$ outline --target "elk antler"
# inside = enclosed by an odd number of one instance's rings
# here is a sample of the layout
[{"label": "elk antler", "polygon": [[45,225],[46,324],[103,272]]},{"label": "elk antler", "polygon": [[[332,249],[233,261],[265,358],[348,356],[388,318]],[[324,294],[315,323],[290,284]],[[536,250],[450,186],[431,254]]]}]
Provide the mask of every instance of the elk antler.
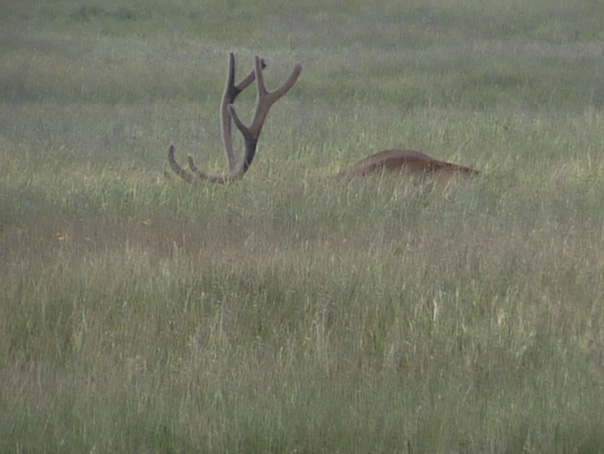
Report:
[{"label": "elk antler", "polygon": [[[289,77],[284,84],[275,91],[269,92],[264,83],[262,70],[266,65],[263,59],[255,56],[255,69],[243,81],[235,86],[235,56],[231,53],[226,84],[221,105],[221,122],[223,143],[225,148],[225,153],[229,166],[229,173],[221,175],[211,175],[200,170],[195,163],[192,156],[188,155],[188,162],[192,173],[186,170],[179,165],[174,156],[175,148],[171,144],[168,154],[168,160],[174,172],[188,182],[203,180],[220,183],[241,178],[249,168],[254,157],[259,136],[263,125],[271,106],[281,97],[287,93],[296,82],[302,69],[301,65],[297,64]],[[241,91],[251,84],[256,79],[258,88],[256,111],[252,123],[249,127],[245,126],[238,116],[232,104]],[[233,149],[231,118],[244,137],[245,149],[243,159],[239,162],[235,157]]]}]

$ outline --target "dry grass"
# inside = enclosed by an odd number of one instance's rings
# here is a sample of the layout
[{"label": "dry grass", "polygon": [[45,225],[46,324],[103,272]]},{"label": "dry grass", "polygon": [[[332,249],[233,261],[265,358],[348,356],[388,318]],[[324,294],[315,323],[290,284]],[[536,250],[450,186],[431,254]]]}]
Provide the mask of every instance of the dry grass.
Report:
[{"label": "dry grass", "polygon": [[[49,5],[2,6],[14,24],[3,29],[0,77],[0,347],[0,452],[428,452],[432,453],[601,452],[604,300],[603,217],[604,169],[600,163],[604,140],[601,98],[599,4],[532,1],[518,5],[460,0],[447,6],[433,2],[390,3],[331,2],[320,9],[310,0],[289,5],[258,1],[232,11],[225,2],[210,2],[202,12],[195,4],[106,3],[90,9],[67,0]],[[284,79],[298,59],[305,65],[300,81],[274,108],[264,130],[256,162],[243,181],[218,187],[189,185],[165,176],[167,145],[175,143],[181,156],[191,151],[209,171],[223,168],[216,113],[228,54],[237,51],[242,75],[256,53],[268,56],[267,84]],[[326,178],[372,152],[391,147],[411,147],[482,171],[470,184],[454,182],[442,191],[380,178],[343,184]],[[240,111],[246,116],[254,103],[253,92],[241,99]]]}]

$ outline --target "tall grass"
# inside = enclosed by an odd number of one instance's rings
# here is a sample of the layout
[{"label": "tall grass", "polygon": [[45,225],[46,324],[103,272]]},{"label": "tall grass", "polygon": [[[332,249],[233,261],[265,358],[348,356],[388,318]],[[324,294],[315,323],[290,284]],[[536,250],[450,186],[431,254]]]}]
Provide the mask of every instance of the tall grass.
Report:
[{"label": "tall grass", "polygon": [[[595,453],[603,451],[604,323],[604,212],[602,30],[603,7],[595,2],[431,2],[295,2],[135,2],[105,2],[94,7],[65,0],[3,4],[0,84],[0,452],[215,452]],[[223,169],[217,113],[228,52],[237,51],[240,75],[248,71],[255,53],[268,57],[267,84],[277,87],[298,60],[305,66],[299,83],[271,110],[255,162],[243,181],[222,186],[192,185],[165,176],[167,146],[175,142],[180,157],[191,151],[210,171]],[[442,191],[385,179],[339,184],[325,178],[370,153],[388,147],[411,147],[482,171],[471,183],[455,182]],[[244,116],[253,110],[253,89],[238,101]]]}]

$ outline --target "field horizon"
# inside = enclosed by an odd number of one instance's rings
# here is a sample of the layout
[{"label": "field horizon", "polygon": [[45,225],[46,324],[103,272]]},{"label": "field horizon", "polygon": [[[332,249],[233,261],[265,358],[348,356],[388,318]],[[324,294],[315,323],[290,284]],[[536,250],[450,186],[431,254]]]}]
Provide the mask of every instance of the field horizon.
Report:
[{"label": "field horizon", "polygon": [[[0,453],[105,452],[178,453],[600,453],[604,451],[604,164],[604,5],[591,1],[418,1],[298,1],[107,1],[86,6],[75,0],[40,1],[0,2],[0,409]],[[264,77],[270,90],[280,85],[299,61],[304,68],[296,85],[270,109],[253,165],[242,180],[222,185],[187,184],[169,170],[167,148],[174,143],[181,163],[190,152],[205,171],[225,172],[218,112],[230,52],[236,53],[238,80],[252,69],[255,54],[268,59]],[[471,182],[454,181],[442,190],[389,177],[337,183],[328,178],[376,151],[391,148],[413,149],[481,171]],[[236,102],[244,122],[253,114],[255,88],[251,85]],[[238,154],[242,139],[234,132]]]}]

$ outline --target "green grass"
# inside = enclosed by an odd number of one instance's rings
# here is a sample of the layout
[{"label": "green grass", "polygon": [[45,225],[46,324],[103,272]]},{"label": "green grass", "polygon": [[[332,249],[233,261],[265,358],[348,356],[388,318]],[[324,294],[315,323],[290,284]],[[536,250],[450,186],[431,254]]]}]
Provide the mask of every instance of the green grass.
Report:
[{"label": "green grass", "polygon": [[[604,165],[604,79],[602,75],[604,5],[591,1],[415,1],[405,2],[317,1],[100,2],[86,6],[72,0],[0,3],[0,453],[60,452],[237,453],[604,453]],[[250,70],[256,53],[268,58],[267,85],[277,87],[299,60],[305,66],[298,84],[271,109],[255,161],[244,180],[223,186],[191,185],[165,175],[167,147],[174,142],[180,158],[191,152],[208,170],[224,171],[217,113],[230,50],[237,53],[240,76]],[[482,171],[478,179],[439,190],[388,180],[335,183],[326,178],[370,153],[392,147],[411,147]],[[246,119],[254,109],[252,89],[237,102]]]}]

